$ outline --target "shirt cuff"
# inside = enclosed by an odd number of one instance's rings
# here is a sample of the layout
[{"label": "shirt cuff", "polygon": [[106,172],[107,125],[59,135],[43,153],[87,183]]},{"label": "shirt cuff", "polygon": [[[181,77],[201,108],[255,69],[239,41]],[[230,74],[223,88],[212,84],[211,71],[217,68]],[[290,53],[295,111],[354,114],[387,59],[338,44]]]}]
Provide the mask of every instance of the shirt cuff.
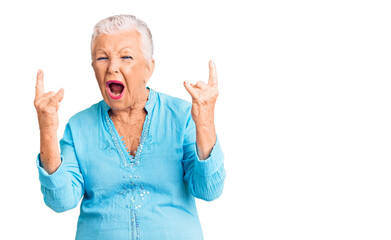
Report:
[{"label": "shirt cuff", "polygon": [[61,155],[61,163],[59,167],[54,173],[50,174],[43,168],[41,166],[40,158],[40,154],[38,154],[36,162],[38,169],[39,175],[39,179],[41,183],[41,185],[48,189],[54,190],[62,187],[68,182],[69,182],[67,173],[63,165],[63,158]]},{"label": "shirt cuff", "polygon": [[[202,176],[203,176],[207,177],[212,175],[220,169],[223,164],[224,156],[223,152],[222,152],[221,148],[217,134],[216,135],[216,142],[213,148],[212,149],[210,154],[208,158],[204,160],[200,160],[197,153],[196,155],[197,157],[195,163],[195,171]],[[196,152],[198,153],[198,150],[196,146]]]}]

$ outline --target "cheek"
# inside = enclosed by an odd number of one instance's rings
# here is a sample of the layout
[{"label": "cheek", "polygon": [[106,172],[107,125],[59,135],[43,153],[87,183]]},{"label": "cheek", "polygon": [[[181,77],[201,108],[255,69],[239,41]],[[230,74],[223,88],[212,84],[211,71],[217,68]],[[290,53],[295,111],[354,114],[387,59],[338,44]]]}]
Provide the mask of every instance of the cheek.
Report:
[{"label": "cheek", "polygon": [[140,75],[141,77],[140,70],[141,69],[134,67],[125,67],[123,68],[122,68],[121,72],[126,81],[130,84],[138,84],[138,83],[140,80]]},{"label": "cheek", "polygon": [[105,72],[106,72],[102,66],[96,66],[92,69],[94,69],[96,79],[99,86],[102,90],[106,88],[106,86],[104,86]]},{"label": "cheek", "polygon": [[105,67],[103,66],[95,66],[94,69],[95,75],[97,79],[99,82],[102,81],[103,81],[105,74],[106,70],[105,72]]}]

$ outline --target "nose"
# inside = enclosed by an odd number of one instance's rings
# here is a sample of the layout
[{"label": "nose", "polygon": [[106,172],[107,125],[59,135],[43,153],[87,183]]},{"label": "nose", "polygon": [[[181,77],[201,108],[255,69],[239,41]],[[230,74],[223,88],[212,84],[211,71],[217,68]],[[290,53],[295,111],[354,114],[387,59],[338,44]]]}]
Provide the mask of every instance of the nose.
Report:
[{"label": "nose", "polygon": [[112,74],[120,72],[119,71],[119,65],[118,61],[114,60],[116,59],[111,59],[110,62],[108,70],[108,72]]}]

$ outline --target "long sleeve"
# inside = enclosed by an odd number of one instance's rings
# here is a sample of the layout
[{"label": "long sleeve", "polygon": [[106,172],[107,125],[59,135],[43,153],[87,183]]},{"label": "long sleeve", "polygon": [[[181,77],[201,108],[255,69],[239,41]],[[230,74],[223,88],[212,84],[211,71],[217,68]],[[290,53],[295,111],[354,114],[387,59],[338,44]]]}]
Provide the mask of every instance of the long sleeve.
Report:
[{"label": "long sleeve", "polygon": [[183,147],[183,151],[184,153],[182,162],[184,167],[185,174],[184,179],[188,185],[194,197],[209,201],[215,200],[223,193],[224,181],[226,174],[223,163],[224,157],[217,134],[216,137],[216,142],[208,158],[204,160],[200,160],[197,153],[195,124],[190,115],[190,118],[187,124]]},{"label": "long sleeve", "polygon": [[38,169],[41,186],[41,191],[43,195],[45,204],[56,212],[63,212],[76,207],[84,193],[84,181],[75,152],[71,130],[68,123],[65,129],[63,140],[62,138],[60,142],[61,154],[61,164],[54,174],[48,174],[41,166],[39,153],[36,161]]}]

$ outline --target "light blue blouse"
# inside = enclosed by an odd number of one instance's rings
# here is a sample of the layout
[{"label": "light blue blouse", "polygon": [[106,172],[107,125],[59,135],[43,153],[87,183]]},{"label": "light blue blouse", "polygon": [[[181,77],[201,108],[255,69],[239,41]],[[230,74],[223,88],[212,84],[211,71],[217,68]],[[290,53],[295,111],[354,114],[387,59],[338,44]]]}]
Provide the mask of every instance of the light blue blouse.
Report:
[{"label": "light blue blouse", "polygon": [[207,160],[199,160],[197,153],[195,124],[191,116],[191,103],[156,91],[148,87],[150,91],[145,107],[147,113],[144,123],[140,144],[134,157],[129,154],[108,113],[110,108],[103,100],[87,109],[78,113],[71,118],[66,126],[63,138],[60,142],[62,164],[51,176],[41,167],[39,155],[36,160],[45,204],[58,213],[75,208],[82,197],[76,237],[77,240],[120,240],[124,239],[141,240],[157,239],[162,240],[198,240],[203,238],[194,197],[210,201],[216,199],[222,194],[225,176],[223,157],[218,138]]}]

